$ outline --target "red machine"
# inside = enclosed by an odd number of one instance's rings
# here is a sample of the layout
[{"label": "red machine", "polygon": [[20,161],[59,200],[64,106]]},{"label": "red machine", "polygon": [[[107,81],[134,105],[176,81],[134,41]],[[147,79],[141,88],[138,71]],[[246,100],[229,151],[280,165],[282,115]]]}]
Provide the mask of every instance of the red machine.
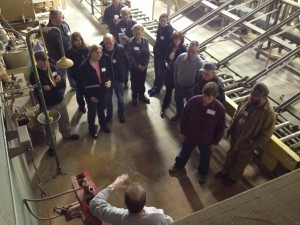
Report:
[{"label": "red machine", "polygon": [[92,215],[89,209],[89,203],[90,201],[98,192],[97,188],[94,183],[88,171],[85,171],[79,175],[73,176],[71,178],[72,185],[74,189],[81,187],[83,188],[75,191],[77,192],[75,192],[81,207],[83,213],[81,213],[81,217],[84,222],[84,224],[93,225],[102,225],[102,222],[98,219]]}]

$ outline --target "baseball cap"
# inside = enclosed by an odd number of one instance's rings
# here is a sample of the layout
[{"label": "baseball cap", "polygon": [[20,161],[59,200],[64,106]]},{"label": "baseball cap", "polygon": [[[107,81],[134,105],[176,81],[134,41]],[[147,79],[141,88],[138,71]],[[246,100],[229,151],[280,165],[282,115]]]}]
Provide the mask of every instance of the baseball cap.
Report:
[{"label": "baseball cap", "polygon": [[200,69],[200,71],[205,72],[210,72],[215,70],[216,68],[215,69],[215,64],[211,62],[205,62],[203,68]]},{"label": "baseball cap", "polygon": [[256,83],[250,91],[251,94],[259,96],[267,96],[269,93],[268,87],[263,83],[257,83],[257,85]]}]

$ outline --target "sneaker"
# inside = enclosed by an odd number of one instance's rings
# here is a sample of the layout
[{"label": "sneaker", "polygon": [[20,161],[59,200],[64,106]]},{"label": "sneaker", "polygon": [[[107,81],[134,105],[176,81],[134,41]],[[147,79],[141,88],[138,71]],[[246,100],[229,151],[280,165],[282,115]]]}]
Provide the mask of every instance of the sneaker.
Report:
[{"label": "sneaker", "polygon": [[228,176],[228,173],[224,173],[221,169],[221,171],[219,171],[215,174],[215,178],[218,179],[222,179]]},{"label": "sneaker", "polygon": [[119,114],[119,119],[120,123],[124,123],[126,120],[125,116],[122,112],[122,114]]},{"label": "sneaker", "polygon": [[109,122],[111,120],[112,116],[113,115],[106,115],[105,120],[107,122]]},{"label": "sneaker", "polygon": [[79,139],[79,135],[75,134],[71,134],[70,136],[63,137],[63,140],[78,140]]},{"label": "sneaker", "polygon": [[139,96],[139,101],[142,102],[147,103],[145,104],[150,104],[150,99],[143,95],[141,96]]},{"label": "sneaker", "polygon": [[222,179],[221,183],[224,185],[231,185],[235,183],[236,181],[229,178],[230,177],[226,177]]},{"label": "sneaker", "polygon": [[152,90],[154,91],[152,91],[149,93],[148,93],[150,97],[152,97],[160,93],[160,91]]},{"label": "sneaker", "polygon": [[106,126],[101,126],[101,129],[106,133],[110,133],[110,129]]},{"label": "sneaker", "polygon": [[79,107],[79,111],[84,114],[86,113],[86,108],[84,106],[83,108]]},{"label": "sneaker", "polygon": [[169,172],[172,173],[176,173],[181,171],[185,168],[177,168],[174,163],[169,169]]},{"label": "sneaker", "polygon": [[98,134],[95,132],[89,132],[90,136],[95,139],[97,139],[98,138]]},{"label": "sneaker", "polygon": [[206,176],[205,175],[201,175],[200,173],[199,178],[199,180],[198,180],[200,184],[202,184],[206,183]]},{"label": "sneaker", "polygon": [[47,149],[47,154],[51,157],[55,156],[55,152],[53,148],[49,147],[48,151]]},{"label": "sneaker", "polygon": [[138,102],[137,98],[132,98],[132,105],[136,106]]},{"label": "sneaker", "polygon": [[180,116],[177,114],[171,118],[171,121],[175,122],[176,121],[180,119]]}]

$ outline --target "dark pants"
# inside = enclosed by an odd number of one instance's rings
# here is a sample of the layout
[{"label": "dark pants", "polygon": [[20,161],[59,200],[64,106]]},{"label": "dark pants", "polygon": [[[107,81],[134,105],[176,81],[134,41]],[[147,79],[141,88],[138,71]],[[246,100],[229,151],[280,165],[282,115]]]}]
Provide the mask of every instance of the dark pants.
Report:
[{"label": "dark pants", "polygon": [[154,91],[159,92],[161,89],[163,85],[164,81],[164,74],[165,62],[164,58],[158,58],[154,57],[154,64],[155,74],[155,78],[153,86],[154,87]]},{"label": "dark pants", "polygon": [[162,107],[163,109],[167,108],[170,104],[171,102],[172,94],[174,87],[174,80],[173,69],[169,70],[166,70],[165,73],[165,81],[166,91],[165,96],[163,100],[163,104]]},{"label": "dark pants", "polygon": [[[198,173],[205,176],[206,175],[208,174],[210,162],[210,157],[212,152],[209,147],[210,146],[204,145],[198,145],[198,150],[199,148],[200,153],[198,171]],[[188,160],[190,155],[193,150],[197,145],[193,143],[188,140],[186,140],[182,145],[181,152],[176,156],[175,163],[175,167],[178,168],[183,168],[186,164]]]},{"label": "dark pants", "polygon": [[84,109],[85,107],[85,103],[84,96],[77,86],[78,85],[75,85],[76,89],[76,100],[80,109]]},{"label": "dark pants", "polygon": [[176,110],[176,114],[180,116],[181,116],[182,113],[184,108],[184,100],[185,98],[187,102],[192,96],[193,96],[194,92],[192,87],[184,87],[176,85],[175,88],[175,96]]},{"label": "dark pants", "polygon": [[132,69],[130,70],[131,74],[131,82],[132,96],[133,98],[137,98],[139,96],[144,96],[145,90],[145,83],[147,71],[141,71],[137,69]]},{"label": "dark pants", "polygon": [[93,102],[89,100],[85,100],[87,101],[88,110],[88,114],[87,112],[89,130],[91,133],[95,133],[95,119],[97,114],[99,122],[100,127],[104,127],[106,126],[104,110],[105,110],[105,102],[104,98],[98,102]]}]

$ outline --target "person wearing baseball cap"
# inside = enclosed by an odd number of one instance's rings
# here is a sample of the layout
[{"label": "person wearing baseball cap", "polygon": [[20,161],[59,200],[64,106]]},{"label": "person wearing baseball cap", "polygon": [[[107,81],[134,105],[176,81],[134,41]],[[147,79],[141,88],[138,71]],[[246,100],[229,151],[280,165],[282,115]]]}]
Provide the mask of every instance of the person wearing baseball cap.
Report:
[{"label": "person wearing baseball cap", "polygon": [[230,138],[230,147],[226,155],[226,158],[222,170],[215,174],[215,179],[222,179],[222,184],[229,185],[237,181],[242,177],[244,170],[250,161],[252,157],[254,150],[266,143],[271,137],[273,133],[275,125],[275,114],[274,110],[270,104],[267,97],[269,93],[268,87],[263,83],[257,83],[250,90],[249,97],[240,103],[233,117],[232,122],[227,134]]},{"label": "person wearing baseball cap", "polygon": [[195,95],[201,95],[203,87],[209,82],[213,82],[217,84],[218,88],[219,95],[215,98],[218,100],[225,106],[226,101],[225,100],[225,88],[222,82],[216,74],[216,68],[214,63],[212,62],[205,62],[203,67],[199,70],[198,71],[195,78]]}]

